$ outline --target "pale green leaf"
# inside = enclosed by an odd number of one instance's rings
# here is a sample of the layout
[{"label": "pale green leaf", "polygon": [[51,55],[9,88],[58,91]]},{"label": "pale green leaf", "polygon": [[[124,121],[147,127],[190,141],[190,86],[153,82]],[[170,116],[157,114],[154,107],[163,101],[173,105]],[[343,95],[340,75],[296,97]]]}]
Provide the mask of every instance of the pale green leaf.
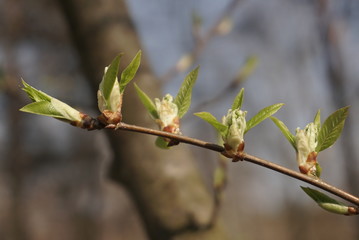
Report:
[{"label": "pale green leaf", "polygon": [[32,101],[36,102],[41,101],[50,101],[52,97],[39,90],[33,87],[28,84],[22,79],[22,83],[24,87],[21,89],[25,91]]},{"label": "pale green leaf", "polygon": [[210,124],[219,132],[221,136],[225,136],[227,135],[228,127],[224,125],[218,121],[217,120],[213,115],[208,112],[198,112],[193,114],[199,117]]},{"label": "pale green leaf", "polygon": [[121,55],[116,56],[108,67],[99,86],[99,90],[100,90],[106,102],[106,106],[107,104],[109,107],[110,96],[114,86],[117,79],[118,72],[119,70],[119,66],[120,60],[123,54],[119,54]]},{"label": "pale green leaf", "polygon": [[140,65],[141,59],[141,55],[142,53],[140,49],[136,55],[131,62],[124,70],[121,74],[120,87],[120,91],[121,95],[123,93],[125,88],[129,82],[133,79]]},{"label": "pale green leaf", "polygon": [[233,110],[237,109],[241,109],[243,101],[244,92],[244,88],[243,87],[235,98],[231,109]]},{"label": "pale green leaf", "polygon": [[275,113],[285,104],[281,103],[277,103],[279,104],[274,104],[264,108],[261,110],[247,122],[245,133],[249,131],[252,128],[257,125],[261,122]]},{"label": "pale green leaf", "polygon": [[66,104],[46,94],[41,91],[34,88],[28,84],[23,80],[22,81],[24,87],[23,89],[29,96],[34,102],[23,107],[19,110],[21,111],[36,114],[53,117],[64,120],[73,121],[81,121],[80,112]]},{"label": "pale green leaf", "polygon": [[200,67],[197,67],[186,76],[181,86],[177,95],[174,100],[174,103],[177,105],[178,109],[178,114],[179,118],[182,118],[183,116],[188,110],[190,106],[191,102],[191,96],[193,87],[197,79],[199,68]]},{"label": "pale green leaf", "polygon": [[155,142],[156,146],[162,149],[169,149],[168,144],[168,142],[163,139],[165,138],[161,137],[157,137]]},{"label": "pale green leaf", "polygon": [[310,188],[308,187],[301,187],[304,192],[309,196],[322,208],[330,212],[338,214],[346,215],[350,215],[351,213],[349,209],[350,207],[343,204],[333,199],[325,194],[318,191]]},{"label": "pale green leaf", "polygon": [[65,103],[55,98],[51,98],[51,103],[54,109],[59,112],[62,117],[63,118],[72,121],[80,121],[81,119],[80,112],[77,110],[71,107]]},{"label": "pale green leaf", "polygon": [[319,129],[321,124],[320,120],[321,122],[320,113],[320,109],[319,109],[316,114],[314,118],[314,121],[313,122],[315,126]]},{"label": "pale green leaf", "polygon": [[159,119],[159,118],[154,102],[149,98],[147,94],[140,89],[137,84],[134,84],[136,91],[141,101],[150,114],[154,119]]},{"label": "pale green leaf", "polygon": [[285,124],[280,120],[277,118],[271,116],[270,118],[279,129],[289,142],[294,148],[296,150],[297,150],[296,146],[295,137],[289,130]]},{"label": "pale green leaf", "polygon": [[320,129],[318,136],[318,144],[316,148],[316,152],[319,152],[324,150],[327,148],[331,147],[339,137],[343,129],[345,121],[348,115],[349,106],[339,109],[333,113],[325,120]]},{"label": "pale green leaf", "polygon": [[27,105],[21,108],[20,111],[35,114],[52,117],[64,119],[64,118],[53,106],[50,102],[46,101],[37,101],[39,102],[34,102]]}]

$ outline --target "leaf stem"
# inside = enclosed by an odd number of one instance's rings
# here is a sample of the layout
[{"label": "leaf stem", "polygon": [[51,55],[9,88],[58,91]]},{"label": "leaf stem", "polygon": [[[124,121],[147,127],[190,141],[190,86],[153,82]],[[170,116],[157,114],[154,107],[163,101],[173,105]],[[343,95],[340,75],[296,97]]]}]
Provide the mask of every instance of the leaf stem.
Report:
[{"label": "leaf stem", "polygon": [[[316,179],[271,162],[248,154],[244,152],[242,156],[243,161],[250,162],[275,171],[299,180],[308,183],[321,189],[331,193],[359,207],[359,198],[346,192],[331,185],[319,179]],[[123,122],[120,122],[117,127],[117,129],[153,135],[173,139],[185,143],[214,151],[221,153],[225,151],[224,147],[216,144],[185,136],[170,133],[166,132],[143,127],[127,124]]]}]

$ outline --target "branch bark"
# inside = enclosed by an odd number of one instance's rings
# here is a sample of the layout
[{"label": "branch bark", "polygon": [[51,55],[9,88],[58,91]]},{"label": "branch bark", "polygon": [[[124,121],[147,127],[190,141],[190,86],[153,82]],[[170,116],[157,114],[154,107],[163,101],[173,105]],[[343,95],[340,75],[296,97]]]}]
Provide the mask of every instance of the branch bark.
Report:
[{"label": "branch bark", "polygon": [[[154,139],[148,136],[139,137],[135,134],[129,134],[125,132],[117,133],[108,131],[108,137],[114,153],[114,159],[111,169],[111,178],[117,182],[125,185],[136,203],[150,238],[155,239],[228,239],[227,235],[219,219],[212,227],[208,228],[214,205],[212,196],[208,192],[194,163],[193,158],[188,149],[183,146],[171,151],[158,150],[154,145]],[[102,76],[104,66],[108,65],[113,57],[120,52],[125,52],[123,61],[126,65],[140,48],[140,44],[137,37],[123,1],[109,0],[76,1],[64,0],[58,0],[69,23],[70,31],[78,50],[86,74],[95,93]],[[136,99],[133,87],[129,86],[126,90],[123,109],[123,116],[125,121],[147,126],[152,124],[146,117],[140,102]],[[159,83],[153,75],[145,58],[141,65],[136,81],[140,81],[141,87],[157,96],[161,96]]]},{"label": "branch bark", "polygon": [[[359,206],[359,198],[344,191],[324,182],[322,180],[313,178],[301,173],[292,170],[281,166],[269,161],[250,155],[246,153],[242,153],[241,160],[253,163],[261,166],[275,171],[296,179],[303,181],[329,192],[351,203],[356,205],[357,210]],[[189,144],[207,149],[221,153],[225,152],[225,150],[222,146],[215,144],[192,138],[188,137],[156,130],[150,129],[128,124],[121,122],[118,129],[128,131],[143,133],[151,135],[160,136],[176,140],[177,141]]]}]

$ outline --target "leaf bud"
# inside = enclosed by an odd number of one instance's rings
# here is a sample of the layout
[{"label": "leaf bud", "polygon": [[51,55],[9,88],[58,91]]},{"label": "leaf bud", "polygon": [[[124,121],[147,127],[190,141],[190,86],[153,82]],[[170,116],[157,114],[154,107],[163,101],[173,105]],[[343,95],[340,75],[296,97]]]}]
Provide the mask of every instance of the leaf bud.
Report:
[{"label": "leaf bud", "polygon": [[318,142],[318,133],[319,133],[317,125],[313,123],[309,123],[304,129],[297,128],[296,131],[295,141],[297,152],[297,162],[301,173],[311,176],[318,177],[320,176],[320,168],[316,160],[318,154],[315,150],[317,146]]},{"label": "leaf bud", "polygon": [[244,145],[244,135],[246,127],[246,121],[245,117],[247,112],[239,109],[235,109],[235,110],[230,109],[227,114],[227,115],[223,117],[222,122],[224,125],[228,127],[228,130],[226,134],[222,136],[226,149],[227,153],[234,156],[243,151]]},{"label": "leaf bud", "polygon": [[162,131],[166,131],[171,133],[180,134],[179,124],[178,107],[173,101],[173,97],[169,94],[166,94],[164,98],[161,100],[157,98],[155,98],[155,105],[157,113],[159,117],[156,121]]}]

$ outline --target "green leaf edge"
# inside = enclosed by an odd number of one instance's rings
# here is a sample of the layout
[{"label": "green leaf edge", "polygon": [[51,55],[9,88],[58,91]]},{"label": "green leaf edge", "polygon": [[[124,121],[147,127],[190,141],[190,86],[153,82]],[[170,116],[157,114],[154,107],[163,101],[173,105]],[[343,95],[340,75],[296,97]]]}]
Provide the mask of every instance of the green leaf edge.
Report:
[{"label": "green leaf edge", "polygon": [[121,74],[120,85],[120,93],[122,94],[124,91],[129,82],[134,78],[137,72],[141,62],[142,51],[140,50],[139,50],[128,66],[123,70]]},{"label": "green leaf edge", "polygon": [[243,101],[244,93],[244,88],[242,88],[235,98],[233,102],[232,107],[231,109],[233,110],[237,109],[241,109]]},{"label": "green leaf edge", "polygon": [[349,207],[335,200],[323,193],[313,189],[306,187],[301,186],[302,190],[311,198],[322,208],[327,211],[338,214],[345,215],[349,214],[348,209],[349,211]]},{"label": "green leaf edge", "polygon": [[226,136],[228,131],[228,127],[218,121],[211,113],[207,112],[197,112],[199,113],[194,113],[195,116],[199,117],[203,120],[207,122],[211,125],[219,132],[221,136]]},{"label": "green leaf edge", "polygon": [[178,114],[179,118],[182,118],[189,108],[191,103],[191,96],[193,87],[197,79],[199,70],[200,67],[198,66],[187,75],[184,80],[173,102],[177,105],[178,109]]},{"label": "green leaf edge", "polygon": [[278,103],[266,107],[261,110],[248,121],[247,122],[246,129],[244,133],[245,134],[252,128],[257,125],[264,120],[277,112],[284,104],[285,103]]},{"label": "green leaf edge", "polygon": [[46,101],[50,102],[52,97],[45,93],[33,87],[27,83],[22,79],[21,78],[23,86],[25,86],[21,89],[26,92],[26,93],[33,102]]},{"label": "green leaf edge", "polygon": [[80,112],[63,102],[35,88],[28,84],[22,79],[23,86],[22,90],[26,92],[29,97],[33,102],[33,103],[28,104],[23,107],[19,109],[19,111],[46,116],[53,117],[60,120],[75,121],[80,121],[81,119]]},{"label": "green leaf edge", "polygon": [[318,129],[320,129],[321,125],[321,115],[320,117],[321,113],[320,109],[319,109],[316,114],[314,118],[313,122],[317,128]]},{"label": "green leaf edge", "polygon": [[62,119],[66,119],[66,118],[62,116],[60,112],[56,111],[50,101],[38,101],[26,105],[20,109],[18,110],[20,111],[29,113],[34,114],[40,115],[57,118]]},{"label": "green leaf edge", "polygon": [[344,124],[349,112],[349,106],[348,106],[341,108],[332,113],[324,122],[322,125],[318,134],[318,143],[316,148],[316,152],[320,152],[332,146],[337,140],[341,134],[344,126]]},{"label": "green leaf edge", "polygon": [[99,89],[101,92],[106,102],[106,104],[107,106],[110,99],[110,96],[113,88],[115,84],[116,79],[119,71],[119,66],[121,58],[123,55],[124,54],[120,54],[116,56],[108,67],[106,72],[103,77],[103,80],[100,82]]},{"label": "green leaf edge", "polygon": [[148,111],[153,118],[155,119],[159,119],[159,117],[154,103],[145,92],[141,90],[139,86],[135,83],[134,82],[134,86],[138,96],[142,103]]},{"label": "green leaf edge", "polygon": [[271,116],[270,118],[273,122],[279,129],[288,141],[293,147],[297,152],[297,150],[295,136],[290,132],[288,128],[282,121],[275,117]]}]

